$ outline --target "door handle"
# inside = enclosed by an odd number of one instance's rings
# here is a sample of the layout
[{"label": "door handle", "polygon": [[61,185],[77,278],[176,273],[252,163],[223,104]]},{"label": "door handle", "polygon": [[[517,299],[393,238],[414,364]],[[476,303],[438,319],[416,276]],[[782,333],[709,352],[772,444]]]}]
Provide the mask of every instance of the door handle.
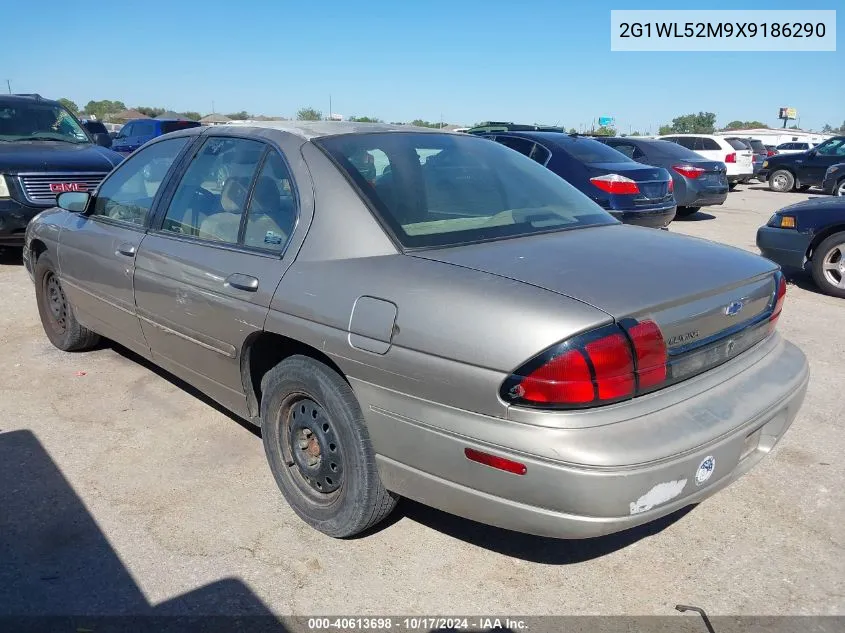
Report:
[{"label": "door handle", "polygon": [[118,248],[116,254],[123,255],[129,257],[134,257],[137,251],[136,247],[132,244],[126,243],[122,243]]},{"label": "door handle", "polygon": [[252,276],[239,273],[234,273],[226,279],[225,284],[236,289],[252,292],[257,291],[259,284],[259,280]]}]

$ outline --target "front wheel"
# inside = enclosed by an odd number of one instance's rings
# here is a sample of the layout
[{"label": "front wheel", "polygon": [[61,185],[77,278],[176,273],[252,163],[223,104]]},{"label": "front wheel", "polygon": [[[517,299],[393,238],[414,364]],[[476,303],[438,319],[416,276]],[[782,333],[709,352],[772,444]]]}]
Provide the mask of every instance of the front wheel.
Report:
[{"label": "front wheel", "polygon": [[64,351],[83,351],[96,347],[100,337],[80,324],[74,314],[73,309],[66,297],[54,264],[46,252],[38,257],[34,270],[37,305],[43,328],[48,338],[55,347]]},{"label": "front wheel", "polygon": [[839,232],[828,237],[815,249],[812,262],[812,274],[816,283],[824,293],[836,297],[845,298],[845,232]]},{"label": "front wheel", "polygon": [[700,210],[700,207],[678,207],[676,214],[678,218],[684,218],[692,216]]},{"label": "front wheel", "polygon": [[788,192],[792,190],[795,184],[794,176],[788,170],[777,170],[770,175],[769,180],[769,186],[771,190],[778,192]]},{"label": "front wheel", "polygon": [[310,357],[295,355],[284,360],[266,374],[262,381],[262,439],[273,476],[290,506],[306,523],[329,536],[340,538],[354,536],[381,521],[394,509],[398,498],[384,488],[377,470],[374,451],[360,407],[349,384],[333,369]]},{"label": "front wheel", "polygon": [[835,185],[834,189],[833,194],[838,197],[845,197],[845,178],[843,178]]}]

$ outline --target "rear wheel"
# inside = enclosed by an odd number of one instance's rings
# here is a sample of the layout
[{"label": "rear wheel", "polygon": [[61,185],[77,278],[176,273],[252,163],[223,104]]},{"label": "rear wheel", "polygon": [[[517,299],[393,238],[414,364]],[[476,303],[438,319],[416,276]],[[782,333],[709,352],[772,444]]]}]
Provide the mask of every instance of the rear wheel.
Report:
[{"label": "rear wheel", "polygon": [[701,207],[678,207],[676,215],[681,218],[685,218],[693,215],[699,211]]},{"label": "rear wheel", "polygon": [[778,192],[788,192],[792,190],[795,184],[794,176],[788,170],[777,170],[770,175],[769,180],[769,186],[771,190]]},{"label": "rear wheel", "polygon": [[812,274],[815,281],[824,293],[845,299],[845,232],[840,232],[827,237],[814,251],[812,266]]},{"label": "rear wheel", "polygon": [[52,344],[63,351],[82,351],[93,348],[99,341],[100,336],[84,327],[77,321],[72,308],[66,297],[60,280],[50,256],[44,252],[37,260],[34,271],[37,305],[43,328]]},{"label": "rear wheel", "polygon": [[834,190],[833,192],[835,196],[840,197],[845,196],[845,178],[843,178],[834,186]]},{"label": "rear wheel", "polygon": [[266,455],[276,482],[292,509],[309,525],[330,536],[340,538],[354,536],[384,519],[396,505],[397,497],[385,489],[378,474],[373,447],[359,406],[350,385],[333,369],[310,357],[296,355],[286,359],[267,373],[262,381],[262,436]]}]

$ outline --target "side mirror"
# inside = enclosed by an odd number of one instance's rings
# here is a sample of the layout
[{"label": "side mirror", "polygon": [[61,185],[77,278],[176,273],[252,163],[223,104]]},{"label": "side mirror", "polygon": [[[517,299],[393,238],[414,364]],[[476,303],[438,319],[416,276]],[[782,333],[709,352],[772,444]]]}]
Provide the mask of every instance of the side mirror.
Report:
[{"label": "side mirror", "polygon": [[94,136],[94,140],[96,144],[103,147],[110,148],[112,144],[112,140],[109,134],[105,133],[95,133]]},{"label": "side mirror", "polygon": [[84,213],[86,210],[91,199],[90,193],[86,192],[75,192],[71,191],[58,194],[57,199],[57,206],[62,209],[66,210],[73,213]]}]

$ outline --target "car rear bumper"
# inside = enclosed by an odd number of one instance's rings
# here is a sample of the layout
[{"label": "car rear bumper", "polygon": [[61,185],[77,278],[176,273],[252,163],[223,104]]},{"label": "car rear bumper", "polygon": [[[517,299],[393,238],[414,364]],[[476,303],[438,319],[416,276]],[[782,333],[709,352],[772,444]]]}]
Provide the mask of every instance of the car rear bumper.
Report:
[{"label": "car rear bumper", "polygon": [[700,185],[694,181],[688,181],[683,194],[676,192],[676,199],[678,206],[697,207],[716,205],[720,205],[724,203],[728,197],[729,189],[726,180],[724,184],[710,185]]},{"label": "car rear bumper", "polygon": [[608,212],[623,223],[651,228],[663,228],[669,225],[676,215],[676,205],[646,209],[608,209]]},{"label": "car rear bumper", "polygon": [[34,216],[43,211],[45,207],[31,207],[23,204],[11,198],[0,200],[0,247],[20,246],[24,244],[25,231],[29,222]]},{"label": "car rear bumper", "polygon": [[756,243],[763,256],[786,268],[799,269],[804,269],[806,254],[812,240],[812,236],[790,229],[784,229],[766,226],[762,226],[757,230]]},{"label": "car rear bumper", "polygon": [[[697,378],[647,396],[650,414],[626,419],[626,405],[615,405],[620,419],[616,423],[587,428],[559,428],[527,424],[461,411],[352,380],[366,416],[381,477],[389,490],[459,516],[508,529],[557,538],[589,538],[627,529],[656,519],[703,500],[747,472],[775,446],[795,418],[804,398],[810,375],[806,358],[797,348],[776,335],[748,352],[755,360],[745,360],[742,370],[727,379],[708,382],[705,390]],[[684,439],[690,425],[718,429],[709,440],[644,463],[628,464],[627,435],[633,428],[641,441],[657,441],[668,433]],[[468,447],[525,464],[525,475],[516,475],[470,461],[464,455]],[[580,461],[560,459],[580,443],[586,447],[600,447],[601,454],[584,449]]]}]

